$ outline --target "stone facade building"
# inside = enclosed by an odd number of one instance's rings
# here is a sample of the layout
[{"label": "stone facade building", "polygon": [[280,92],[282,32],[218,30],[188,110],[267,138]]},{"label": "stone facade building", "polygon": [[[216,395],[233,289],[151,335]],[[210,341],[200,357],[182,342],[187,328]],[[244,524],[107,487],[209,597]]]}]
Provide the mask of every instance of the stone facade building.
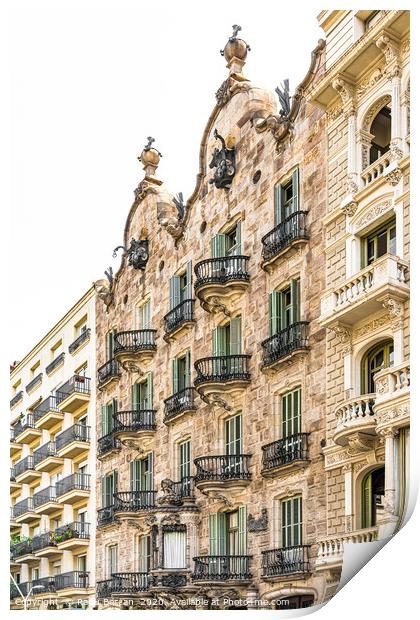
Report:
[{"label": "stone facade building", "polygon": [[10,473],[11,516],[10,521],[11,543],[11,608],[24,609],[23,595],[31,609],[64,609],[93,607],[95,599],[95,554],[94,545],[96,519],[95,478],[95,297],[93,286],[20,362],[12,366],[10,378],[12,393],[11,402]]}]

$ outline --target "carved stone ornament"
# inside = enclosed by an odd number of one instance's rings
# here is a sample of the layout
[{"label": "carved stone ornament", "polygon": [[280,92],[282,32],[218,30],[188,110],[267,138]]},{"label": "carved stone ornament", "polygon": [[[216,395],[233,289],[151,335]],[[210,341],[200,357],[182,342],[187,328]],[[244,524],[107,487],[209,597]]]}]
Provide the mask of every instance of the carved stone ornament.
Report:
[{"label": "carved stone ornament", "polygon": [[391,209],[392,205],[392,201],[390,199],[379,203],[370,208],[368,211],[361,214],[359,219],[354,222],[355,229],[357,230],[369,224],[380,216],[385,212]]},{"label": "carved stone ornament", "polygon": [[250,532],[254,532],[267,531],[268,527],[268,512],[266,508],[262,508],[261,515],[259,518],[254,518],[251,513],[247,516],[247,530]]},{"label": "carved stone ornament", "polygon": [[329,327],[329,328],[339,339],[340,343],[347,344],[351,342],[351,333],[350,329],[342,325],[338,324]]},{"label": "carved stone ornament", "polygon": [[149,257],[149,242],[147,239],[137,240],[132,237],[129,248],[125,248],[124,246],[118,246],[114,249],[113,253],[113,257],[115,258],[119,249],[123,249],[124,253],[128,258],[128,264],[135,269],[145,270]]},{"label": "carved stone ornament", "polygon": [[389,184],[394,187],[394,186],[399,185],[398,184],[402,177],[402,172],[400,168],[396,167],[385,174],[384,177]]},{"label": "carved stone ornament", "polygon": [[226,400],[225,400],[217,393],[212,393],[205,395],[201,395],[201,399],[207,404],[217,406],[227,411],[232,411],[232,406],[228,404]]},{"label": "carved stone ornament", "polygon": [[382,301],[382,306],[388,311],[390,322],[391,320],[391,326],[394,331],[402,328],[403,324],[404,307],[403,303],[399,301],[389,297]]},{"label": "carved stone ornament", "polygon": [[384,55],[387,64],[391,64],[394,60],[398,60],[399,54],[398,46],[395,42],[391,40],[389,36],[383,33],[376,41],[376,45]]},{"label": "carved stone ornament", "polygon": [[156,502],[160,505],[181,505],[182,503],[181,497],[175,491],[175,483],[171,479],[165,478],[161,483],[162,495],[157,498]]},{"label": "carved stone ornament", "polygon": [[358,205],[357,201],[353,200],[349,200],[342,204],[341,207],[342,212],[348,217],[353,217],[357,211]]},{"label": "carved stone ornament", "polygon": [[390,144],[390,149],[389,149],[391,161],[400,161],[403,157],[403,152],[399,146],[399,140],[392,140]]},{"label": "carved stone ornament", "polygon": [[112,292],[113,284],[113,271],[111,266],[104,272],[107,279],[102,279],[98,280],[93,283],[94,289],[98,298],[102,300],[105,305],[108,313],[109,307],[113,301],[113,290]]},{"label": "carved stone ornament", "polygon": [[229,189],[236,171],[235,160],[235,148],[229,149],[226,145],[225,140],[218,132],[215,128],[214,133],[215,138],[221,142],[221,148],[215,148],[213,151],[212,158],[209,165],[210,169],[215,169],[213,179],[210,180],[210,183],[215,185],[216,188],[221,189]]}]

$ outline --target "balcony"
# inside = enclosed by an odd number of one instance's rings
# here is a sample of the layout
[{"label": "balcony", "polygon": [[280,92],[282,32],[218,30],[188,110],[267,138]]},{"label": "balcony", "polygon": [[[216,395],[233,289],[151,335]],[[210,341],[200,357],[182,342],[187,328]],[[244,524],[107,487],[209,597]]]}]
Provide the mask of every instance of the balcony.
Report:
[{"label": "balcony", "polygon": [[315,566],[316,571],[333,569],[337,568],[341,568],[343,560],[344,549],[346,544],[355,544],[372,542],[378,539],[378,526],[373,527],[338,535],[320,540],[318,540],[318,551]]},{"label": "balcony", "polygon": [[249,469],[250,455],[238,454],[240,455],[228,455],[206,456],[194,459],[194,463],[196,467],[196,474],[194,478],[195,485],[199,490],[206,491],[219,491],[228,489],[233,492],[240,491],[250,483],[251,479],[251,474]]},{"label": "balcony", "polygon": [[41,478],[41,473],[35,470],[34,456],[28,456],[18,461],[15,465],[15,479],[17,483],[24,484],[29,484]]},{"label": "balcony", "polygon": [[16,522],[20,524],[23,523],[30,523],[40,519],[39,515],[35,513],[34,508],[33,498],[29,497],[17,503],[13,507],[13,517]]},{"label": "balcony", "polygon": [[119,492],[114,494],[114,512],[117,517],[124,518],[130,518],[140,512],[147,511],[155,508],[156,491],[152,490],[148,490],[146,491],[135,491]]},{"label": "balcony", "polygon": [[171,422],[178,418],[184,414],[193,412],[197,409],[197,405],[195,403],[195,389],[191,387],[187,387],[164,400],[164,422],[167,423]]},{"label": "balcony", "polygon": [[58,456],[64,458],[74,458],[89,450],[90,440],[90,427],[83,424],[74,424],[56,436],[55,443]]},{"label": "balcony", "polygon": [[22,486],[21,488],[21,483],[16,482],[15,472],[15,468],[11,466],[10,471],[10,494],[13,495],[20,493]]},{"label": "balcony", "polygon": [[48,598],[48,596],[56,591],[55,582],[55,576],[49,576],[33,580],[29,586],[36,586],[36,589],[32,592],[33,596],[36,596]]},{"label": "balcony", "polygon": [[57,396],[49,396],[36,407],[34,411],[34,421],[36,429],[45,429],[47,430],[59,423],[63,421],[63,413],[59,409],[57,405]]},{"label": "balcony", "polygon": [[336,425],[334,436],[334,441],[337,445],[344,446],[348,445],[351,440],[352,445],[356,442],[359,448],[363,450],[363,440],[368,440],[376,434],[376,417],[374,412],[375,394],[367,394],[349,399],[343,402],[335,409]]},{"label": "balcony", "polygon": [[65,352],[61,352],[56,358],[54,358],[50,364],[46,366],[46,371],[47,375],[51,375],[54,371],[64,363],[65,356]]},{"label": "balcony", "polygon": [[18,542],[11,545],[11,560],[20,563],[32,563],[37,560],[33,553],[33,547],[31,539],[26,539]]},{"label": "balcony", "polygon": [[271,271],[274,266],[291,248],[298,247],[299,245],[306,244],[309,238],[306,225],[306,221],[307,211],[298,211],[292,214],[262,238],[262,268]]},{"label": "balcony", "polygon": [[121,375],[121,371],[119,363],[115,359],[111,359],[97,369],[97,375],[98,385],[99,389],[103,389],[119,379]]},{"label": "balcony", "polygon": [[54,537],[54,531],[48,531],[34,537],[32,543],[33,551],[36,557],[40,558],[43,557],[52,559],[61,557],[62,553],[57,547]]},{"label": "balcony", "polygon": [[147,591],[149,587],[149,574],[145,572],[129,572],[125,573],[112,573],[112,582],[109,587],[112,594],[124,594],[122,595],[130,594],[130,595]]},{"label": "balcony", "polygon": [[34,465],[36,471],[45,472],[49,472],[55,469],[64,463],[63,459],[58,456],[57,455],[56,445],[55,442],[49,441],[36,450],[35,450],[33,455],[34,459]]},{"label": "balcony", "polygon": [[97,526],[102,527],[114,524],[117,520],[115,513],[114,505],[110,505],[97,510]]},{"label": "balcony", "polygon": [[73,375],[68,381],[57,390],[57,406],[61,412],[73,413],[82,406],[89,402],[91,389],[90,386],[90,378],[80,375]]},{"label": "balcony", "polygon": [[125,370],[138,369],[145,363],[149,361],[154,355],[156,351],[156,337],[157,331],[153,329],[140,329],[142,330],[127,331],[116,333],[114,337],[114,354],[115,358],[122,366]]},{"label": "balcony", "polygon": [[347,325],[353,325],[367,316],[383,308],[383,301],[389,297],[402,301],[406,300],[409,296],[408,273],[408,263],[390,254],[386,254],[347,280],[336,290],[326,294],[321,299],[321,313],[320,322],[325,327],[329,327],[340,321]]},{"label": "balcony", "polygon": [[66,550],[74,552],[78,552],[84,550],[89,545],[90,535],[90,524],[83,522],[72,522],[57,528],[54,532],[54,539],[57,545],[58,550],[62,551]]},{"label": "balcony", "polygon": [[98,439],[98,455],[97,455],[99,459],[109,456],[116,453],[121,450],[121,443],[119,439],[117,439],[112,431],[106,435]]},{"label": "balcony", "polygon": [[[89,572],[83,571],[71,571],[65,573],[59,574],[52,577],[56,591],[67,590],[85,590],[89,588]],[[70,595],[70,591],[65,594]]]},{"label": "balcony", "polygon": [[309,349],[308,342],[309,322],[305,321],[300,321],[290,325],[262,342],[263,356],[263,360],[262,364],[264,369],[275,370],[283,363],[290,360],[295,355],[303,353]]},{"label": "balcony", "polygon": [[14,584],[10,582],[10,599],[13,600],[16,598],[21,598],[21,591],[22,595],[26,597],[28,594],[33,583],[29,582],[23,582],[18,584],[20,590],[20,592],[18,590]]},{"label": "balcony", "polygon": [[262,447],[262,475],[265,477],[274,477],[288,473],[293,470],[299,469],[307,465],[309,461],[308,441],[309,433],[297,433],[295,434],[275,441]]},{"label": "balcony", "polygon": [[42,382],[42,377],[43,375],[44,374],[40,373],[32,379],[26,386],[25,391],[26,389],[27,394],[29,394],[35,390],[36,388],[40,386]]},{"label": "balcony", "polygon": [[74,473],[57,482],[56,489],[57,500],[61,503],[73,504],[89,497],[90,491],[90,475],[82,473]]},{"label": "balcony", "polygon": [[192,580],[195,582],[202,582],[206,583],[211,582],[247,582],[252,579],[252,575],[250,571],[250,561],[252,556],[244,555],[212,555],[210,556],[204,556],[194,557],[194,570],[192,574]]},{"label": "balcony", "polygon": [[238,299],[249,286],[249,282],[250,278],[248,270],[249,257],[245,256],[229,256],[227,257],[207,259],[198,263],[194,268],[196,278],[194,288],[202,306],[207,311],[212,312],[227,305],[231,304]]},{"label": "balcony", "polygon": [[374,408],[375,416],[377,420],[376,432],[386,429],[397,429],[409,425],[410,419],[410,362],[408,361],[401,364],[387,368],[377,373],[374,378],[376,393]]},{"label": "balcony", "polygon": [[165,334],[164,339],[168,341],[176,337],[181,335],[190,327],[195,323],[194,316],[194,309],[195,299],[188,299],[183,301],[176,306],[168,313],[164,316]]},{"label": "balcony", "polygon": [[10,401],[10,409],[13,409],[23,398],[23,391],[21,390],[20,389]]},{"label": "balcony", "polygon": [[389,151],[388,151],[374,162],[364,169],[360,174],[362,189],[366,188],[368,186],[372,186],[374,182],[378,180],[383,178],[386,171],[391,162],[391,156]]},{"label": "balcony", "polygon": [[70,354],[73,354],[77,352],[80,347],[89,341],[91,332],[90,328],[88,328],[81,333],[69,346],[68,350]]},{"label": "balcony", "polygon": [[34,414],[30,413],[24,416],[15,426],[15,439],[16,443],[21,444],[29,444],[42,436],[42,432],[39,428],[35,428]]},{"label": "balcony", "polygon": [[50,486],[39,491],[33,495],[33,500],[35,512],[38,514],[50,514],[56,512],[59,508],[63,508],[57,502],[56,490],[56,486]]},{"label": "balcony", "polygon": [[21,452],[22,448],[22,446],[16,442],[16,436],[18,428],[14,427],[10,427],[10,455],[11,457],[15,456]]},{"label": "balcony", "polygon": [[111,597],[112,593],[113,578],[111,578],[104,580],[96,580],[96,596],[98,600],[106,598],[107,599]]},{"label": "balcony", "polygon": [[129,443],[138,447],[148,445],[153,437],[156,430],[155,410],[130,410],[128,411],[119,411],[113,414],[114,432],[115,437],[120,440],[122,444]]},{"label": "balcony", "polygon": [[194,383],[201,397],[207,398],[208,394],[216,392],[221,393],[235,393],[244,391],[249,384],[251,379],[249,368],[250,355],[240,355],[214,356],[197,360],[194,365],[197,374]]},{"label": "balcony", "polygon": [[310,572],[309,561],[309,555],[310,545],[299,545],[295,546],[287,547],[262,552],[262,579],[269,581],[277,581],[289,577],[293,579],[298,575],[305,575]]}]

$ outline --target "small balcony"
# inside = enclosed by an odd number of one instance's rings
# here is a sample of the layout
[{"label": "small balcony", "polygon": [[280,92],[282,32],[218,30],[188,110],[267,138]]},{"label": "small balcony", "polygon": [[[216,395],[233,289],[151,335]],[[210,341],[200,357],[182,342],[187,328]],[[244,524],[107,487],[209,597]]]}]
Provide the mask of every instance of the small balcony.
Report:
[{"label": "small balcony", "polygon": [[42,377],[43,375],[44,374],[40,373],[32,379],[26,386],[25,390],[26,390],[27,394],[30,394],[42,384]]},{"label": "small balcony", "polygon": [[34,586],[37,588],[31,593],[35,597],[44,598],[48,598],[51,593],[56,593],[55,580],[56,576],[49,576],[37,579],[36,579],[31,582],[30,586]]},{"label": "small balcony", "polygon": [[15,456],[20,453],[22,449],[22,445],[16,442],[16,435],[19,428],[20,427],[11,427],[10,430],[10,455],[11,457]]},{"label": "small balcony", "polygon": [[36,450],[35,450],[33,455],[34,459],[34,465],[36,471],[45,472],[49,472],[55,469],[64,463],[63,458],[60,458],[57,454],[56,443],[52,441],[49,441]]},{"label": "small balcony", "polygon": [[375,415],[377,422],[376,432],[389,428],[396,429],[408,425],[410,421],[410,362],[408,361],[401,364],[387,368],[377,373],[374,377],[376,394],[374,407]]},{"label": "small balcony", "polygon": [[123,445],[128,442],[139,447],[143,445],[148,445],[155,434],[156,428],[155,410],[131,410],[127,411],[119,411],[113,414],[114,432],[115,437],[119,439]]},{"label": "small balcony", "polygon": [[74,458],[88,451],[90,444],[90,427],[79,423],[71,426],[56,436],[55,443],[56,445],[57,455],[62,458]]},{"label": "small balcony", "polygon": [[31,523],[40,519],[39,515],[35,513],[33,500],[32,496],[17,503],[13,506],[13,517],[16,523]]},{"label": "small balcony", "polygon": [[35,470],[34,456],[28,456],[18,461],[15,465],[15,479],[17,483],[24,484],[29,484],[41,478],[41,473]]},{"label": "small balcony", "polygon": [[56,370],[64,364],[65,354],[66,353],[62,352],[52,360],[52,362],[46,366],[46,371],[47,375],[50,375]]},{"label": "small balcony", "polygon": [[34,411],[34,423],[36,429],[44,429],[49,430],[50,428],[63,421],[63,413],[59,409],[57,405],[57,396],[49,396],[36,407]]},{"label": "small balcony", "polygon": [[22,401],[23,397],[23,391],[21,390],[19,391],[18,391],[10,401],[10,409],[13,409],[18,403]]},{"label": "small balcony", "polygon": [[143,329],[139,330],[127,331],[116,333],[114,337],[114,355],[116,360],[121,364],[124,369],[129,370],[132,368],[140,368],[143,364],[148,362],[154,355],[156,351],[156,337],[157,331],[153,329]]},{"label": "small balcony", "polygon": [[85,590],[89,589],[89,572],[83,571],[72,571],[56,575],[52,578],[55,586],[55,590],[58,591],[67,590],[66,595],[70,595],[73,590],[76,593],[81,590]]},{"label": "small balcony", "polygon": [[38,514],[50,514],[56,512],[59,508],[63,508],[57,502],[56,490],[56,486],[50,486],[39,491],[33,495],[33,500],[35,512]]},{"label": "small balcony", "polygon": [[222,582],[234,582],[243,583],[248,582],[252,579],[252,575],[250,571],[250,561],[252,556],[244,555],[212,555],[210,556],[204,556],[194,557],[194,570],[192,574],[192,580],[197,583],[204,582],[204,583],[213,582],[219,583]]},{"label": "small balcony", "polygon": [[210,312],[217,311],[220,307],[228,306],[238,299],[249,286],[250,276],[248,270],[249,256],[226,256],[228,257],[206,259],[196,264],[194,268],[196,278],[194,287],[197,296],[203,308]]},{"label": "small balcony", "polygon": [[299,469],[307,465],[309,461],[308,441],[309,433],[296,433],[296,434],[280,439],[262,447],[262,475],[265,477],[274,477],[289,473],[290,471]]},{"label": "small balcony", "polygon": [[309,559],[309,555],[310,545],[298,545],[296,546],[286,547],[262,552],[262,579],[269,581],[278,581],[288,577],[295,578],[299,575],[305,575],[310,572]]},{"label": "small balcony", "polygon": [[112,575],[111,582],[108,587],[108,591],[113,594],[119,595],[119,594],[123,595],[140,593],[145,592],[149,589],[149,582],[150,578],[148,573],[144,572],[126,572],[124,573],[113,573]]},{"label": "small balcony", "polygon": [[379,310],[383,309],[382,302],[388,297],[402,301],[406,300],[409,296],[408,273],[408,263],[390,254],[386,254],[367,267],[363,269],[347,280],[335,290],[328,293],[321,298],[321,313],[320,322],[325,327],[330,327],[338,321],[350,326]]},{"label": "small balcony", "polygon": [[62,551],[58,550],[56,543],[54,539],[54,531],[48,531],[34,537],[32,543],[34,553],[36,557],[41,558],[47,558],[52,559],[61,557]]},{"label": "small balcony", "polygon": [[16,598],[20,598],[21,600],[21,596],[20,591],[25,598],[28,594],[33,583],[29,582],[23,582],[18,584],[19,585],[20,593],[14,584],[12,582],[10,585],[10,600],[14,600]]},{"label": "small balcony", "polygon": [[363,445],[363,438],[367,439],[376,435],[376,424],[377,420],[374,412],[375,394],[367,394],[349,399],[343,402],[335,409],[336,425],[334,436],[334,441],[337,445],[344,446],[348,445],[350,440],[355,440],[360,439],[357,443],[361,450]]},{"label": "small balcony", "polygon": [[175,482],[166,478],[165,483],[164,494],[159,497],[156,502],[164,511],[169,507],[173,509],[175,507],[179,507],[179,511],[183,505],[188,506],[188,510],[194,509],[195,504],[194,487],[194,476],[186,476],[181,479],[182,480]]},{"label": "small balcony", "polygon": [[97,514],[97,526],[102,527],[114,524],[117,520],[115,513],[115,509],[114,505],[111,505],[98,509]]},{"label": "small balcony", "polygon": [[244,391],[251,381],[251,377],[249,369],[251,355],[239,354],[237,355],[213,356],[197,360],[194,365],[197,374],[194,383],[201,397],[207,398],[208,394],[216,392],[221,393],[232,393]]},{"label": "small balcony", "polygon": [[41,429],[35,427],[34,414],[30,413],[24,416],[15,426],[15,439],[16,443],[21,444],[30,444],[41,437],[42,433]]},{"label": "small balcony", "polygon": [[382,179],[387,168],[391,162],[391,156],[389,151],[383,155],[363,170],[360,175],[362,187],[363,188],[370,186],[379,179]]},{"label": "small balcony", "polygon": [[263,356],[263,369],[276,370],[280,365],[289,360],[294,356],[306,352],[309,348],[308,342],[309,322],[305,321],[300,321],[294,323],[270,337],[262,342]]},{"label": "small balcony", "polygon": [[328,570],[342,567],[344,550],[344,545],[349,544],[356,544],[376,541],[378,537],[378,527],[376,526],[371,528],[367,528],[347,533],[339,534],[335,536],[323,539],[318,541],[318,551],[315,566],[316,571]]},{"label": "small balcony", "polygon": [[197,405],[195,403],[195,397],[196,393],[194,388],[188,387],[183,389],[164,400],[164,422],[167,423],[171,422],[180,417],[184,414],[193,412],[197,409]]},{"label": "small balcony", "polygon": [[105,580],[96,580],[96,596],[98,600],[104,599],[104,598],[108,599],[111,597],[112,593],[113,580],[114,579],[110,578]]},{"label": "small balcony", "polygon": [[152,490],[148,491],[136,491],[118,492],[114,494],[114,511],[116,516],[120,518],[129,518],[136,514],[154,509],[156,504],[156,491]]},{"label": "small balcony", "polygon": [[89,497],[90,491],[90,475],[82,473],[74,473],[57,482],[56,487],[56,491],[57,499],[60,503],[65,504],[63,503],[73,504]]},{"label": "small balcony", "polygon": [[120,378],[121,374],[121,368],[119,363],[115,359],[111,359],[104,364],[98,368],[97,372],[98,388],[103,389],[116,381]]},{"label": "small balcony", "polygon": [[168,341],[175,338],[175,336],[181,336],[190,327],[195,323],[194,314],[194,309],[195,299],[188,299],[183,301],[176,306],[168,313],[164,316],[165,334],[164,339]]},{"label": "small balcony", "polygon": [[262,238],[262,265],[263,269],[272,270],[276,263],[288,253],[290,249],[294,248],[307,243],[309,239],[306,222],[307,211],[298,211],[292,214]]},{"label": "small balcony", "polygon": [[57,390],[57,406],[61,412],[73,413],[85,404],[89,402],[91,389],[90,384],[90,378],[80,375],[73,375],[68,381]]},{"label": "small balcony", "polygon": [[81,333],[69,346],[68,350],[70,354],[74,354],[85,344],[89,341],[91,332],[90,328],[88,328]]},{"label": "small balcony", "polygon": [[78,552],[82,551],[88,547],[90,538],[90,524],[83,522],[72,522],[57,528],[54,532],[54,537],[57,547],[60,552],[66,550],[74,552]]},{"label": "small balcony", "polygon": [[228,489],[233,492],[241,490],[249,484],[251,480],[251,474],[249,466],[251,455],[237,454],[239,455],[228,455],[206,456],[194,459],[194,463],[196,467],[196,474],[194,478],[195,485],[198,489],[204,491],[219,491]]},{"label": "small balcony", "polygon": [[21,483],[20,483],[16,481],[15,472],[15,468],[11,466],[10,471],[10,494],[13,496],[19,494],[22,488]]},{"label": "small balcony", "polygon": [[98,446],[97,455],[99,459],[101,459],[115,454],[121,450],[121,444],[120,440],[116,438],[113,431],[106,435],[99,438],[98,441]]},{"label": "small balcony", "polygon": [[12,545],[11,546],[11,560],[17,563],[33,563],[36,558],[34,555],[33,548],[32,540],[23,540]]}]

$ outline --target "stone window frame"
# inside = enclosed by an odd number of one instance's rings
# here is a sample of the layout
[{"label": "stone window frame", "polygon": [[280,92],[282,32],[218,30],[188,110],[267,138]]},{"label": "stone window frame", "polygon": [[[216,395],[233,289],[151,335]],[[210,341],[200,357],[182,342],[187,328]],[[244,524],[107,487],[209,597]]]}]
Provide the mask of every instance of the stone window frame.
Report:
[{"label": "stone window frame", "polygon": [[216,455],[226,455],[225,444],[225,423],[227,419],[232,418],[238,415],[242,416],[241,424],[242,438],[242,453],[247,453],[245,445],[246,433],[244,433],[244,428],[246,420],[244,413],[244,408],[242,404],[232,406],[230,411],[222,410],[216,420],[216,428],[217,432],[216,439],[216,444],[217,448],[215,452]]},{"label": "stone window frame", "polygon": [[290,485],[279,491],[273,493],[271,500],[271,519],[269,514],[270,544],[269,548],[276,549],[281,548],[282,544],[281,537],[281,527],[279,527],[281,512],[281,502],[299,496],[301,497],[302,515],[301,513],[302,523],[302,544],[306,544],[307,505],[308,493],[305,480],[301,479],[292,482]]},{"label": "stone window frame", "polygon": [[350,377],[345,377],[345,390],[347,393],[351,390],[349,397],[355,397],[362,396],[361,365],[366,354],[370,349],[384,341],[388,340],[392,340],[395,348],[394,334],[390,324],[384,326],[374,334],[369,334],[360,341],[356,343],[354,343],[353,350],[349,353],[351,357],[350,370]]},{"label": "stone window frame", "polygon": [[275,441],[282,438],[282,424],[281,420],[282,406],[281,402],[284,395],[295,390],[300,387],[301,391],[301,432],[306,432],[305,415],[306,409],[305,405],[306,401],[306,388],[304,380],[301,376],[296,376],[287,385],[283,385],[275,390],[273,393],[272,414],[272,422],[271,427],[274,432],[274,437],[271,441]]},{"label": "stone window frame", "polygon": [[381,457],[374,463],[366,463],[365,466],[361,463],[356,472],[353,466],[352,473],[352,502],[353,526],[356,531],[362,528],[362,483],[365,477],[369,472],[382,467],[385,467],[385,459]]},{"label": "stone window frame", "polygon": [[174,481],[179,481],[180,454],[180,445],[187,441],[191,441],[191,452],[190,456],[191,468],[191,475],[193,475],[194,461],[194,444],[193,440],[192,433],[184,430],[182,432],[177,434],[177,436],[173,439],[172,444],[173,457],[172,459],[171,474]]},{"label": "stone window frame", "polygon": [[[392,107],[392,100],[391,83],[388,81],[383,84],[381,88],[373,92],[357,109],[356,118],[357,153],[356,157],[357,167],[357,174],[360,175],[364,170],[370,166],[369,159],[369,152],[370,146],[373,136],[370,131],[372,124],[380,110],[385,106]],[[391,137],[392,135],[393,122],[392,110],[391,113]]]}]

